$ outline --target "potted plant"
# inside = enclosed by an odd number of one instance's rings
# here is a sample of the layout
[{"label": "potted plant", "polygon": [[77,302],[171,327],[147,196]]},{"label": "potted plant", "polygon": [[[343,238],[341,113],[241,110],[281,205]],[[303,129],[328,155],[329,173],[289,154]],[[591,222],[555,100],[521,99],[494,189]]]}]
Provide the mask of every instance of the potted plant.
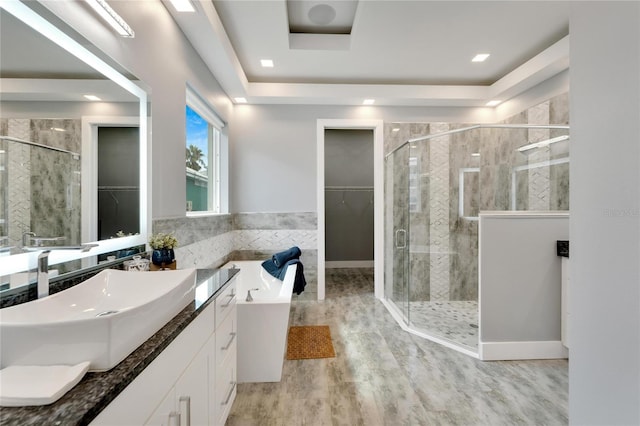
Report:
[{"label": "potted plant", "polygon": [[176,237],[171,233],[156,233],[151,235],[149,242],[150,247],[153,249],[152,256],[152,263],[164,268],[164,267],[173,263],[175,259],[174,249],[178,244]]}]

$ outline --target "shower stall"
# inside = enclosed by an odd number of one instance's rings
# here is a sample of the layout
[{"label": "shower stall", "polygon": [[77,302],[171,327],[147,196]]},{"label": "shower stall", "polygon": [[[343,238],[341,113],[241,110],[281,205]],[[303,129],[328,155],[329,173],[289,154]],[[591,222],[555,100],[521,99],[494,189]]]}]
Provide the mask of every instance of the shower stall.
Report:
[{"label": "shower stall", "polygon": [[535,125],[517,124],[457,126],[446,124],[431,124],[427,136],[412,137],[388,152],[385,159],[385,305],[407,330],[471,354],[478,351],[478,298],[479,212],[484,211],[569,211],[569,127],[562,125]]}]

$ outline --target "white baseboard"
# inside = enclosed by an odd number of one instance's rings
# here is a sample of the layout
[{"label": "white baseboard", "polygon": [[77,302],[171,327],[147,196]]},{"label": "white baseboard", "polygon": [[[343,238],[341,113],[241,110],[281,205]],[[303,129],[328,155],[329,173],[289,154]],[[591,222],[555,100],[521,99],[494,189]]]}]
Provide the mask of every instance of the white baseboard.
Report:
[{"label": "white baseboard", "polygon": [[515,342],[481,342],[479,344],[479,358],[484,361],[511,360],[546,359],[563,359],[568,358],[568,352],[567,348],[563,346],[561,341],[537,341]]},{"label": "white baseboard", "polygon": [[329,269],[336,268],[370,268],[374,267],[374,260],[365,260],[363,261],[325,261],[325,268]]}]

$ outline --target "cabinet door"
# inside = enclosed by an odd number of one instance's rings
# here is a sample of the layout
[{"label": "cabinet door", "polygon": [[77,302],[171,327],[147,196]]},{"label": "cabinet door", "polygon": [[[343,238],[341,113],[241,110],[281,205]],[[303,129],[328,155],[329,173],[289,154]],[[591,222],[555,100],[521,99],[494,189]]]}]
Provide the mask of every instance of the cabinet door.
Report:
[{"label": "cabinet door", "polygon": [[175,388],[175,398],[177,410],[180,414],[181,419],[180,426],[205,426],[209,424],[209,393],[208,384],[209,368],[208,370],[209,345],[205,345],[188,367],[176,383]]},{"label": "cabinet door", "polygon": [[178,415],[175,404],[175,389],[172,387],[169,392],[147,421],[146,420],[145,425],[154,426],[178,426]]}]

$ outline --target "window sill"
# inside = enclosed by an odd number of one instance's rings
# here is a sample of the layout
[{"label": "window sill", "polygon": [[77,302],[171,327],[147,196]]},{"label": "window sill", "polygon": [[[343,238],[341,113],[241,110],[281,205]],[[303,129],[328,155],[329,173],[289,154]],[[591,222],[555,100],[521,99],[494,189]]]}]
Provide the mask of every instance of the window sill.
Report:
[{"label": "window sill", "polygon": [[217,213],[209,211],[189,211],[191,212],[186,212],[186,217],[198,217],[217,216],[222,216],[229,215],[229,213]]}]

